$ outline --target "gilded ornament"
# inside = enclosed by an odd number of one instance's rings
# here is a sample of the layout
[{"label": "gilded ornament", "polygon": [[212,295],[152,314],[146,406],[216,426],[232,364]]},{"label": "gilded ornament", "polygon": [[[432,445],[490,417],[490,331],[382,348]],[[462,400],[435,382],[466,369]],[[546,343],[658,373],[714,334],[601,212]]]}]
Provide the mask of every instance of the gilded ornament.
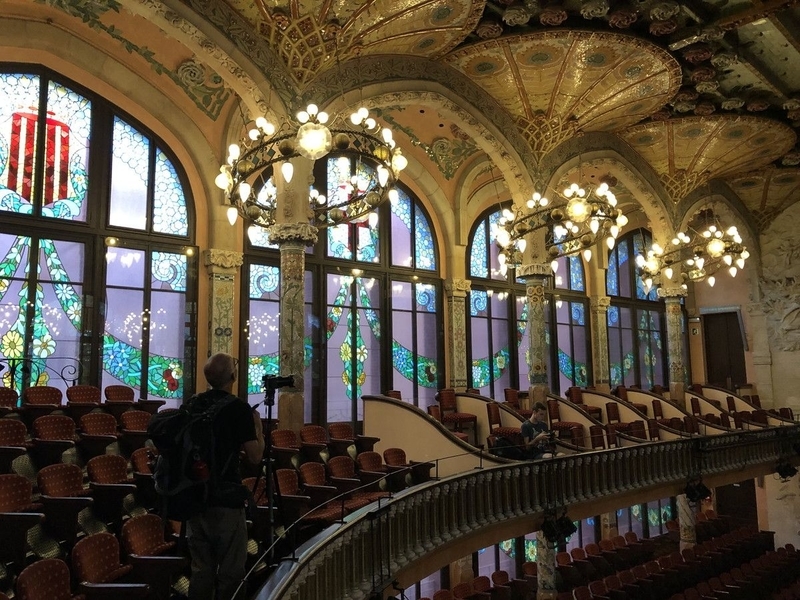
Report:
[{"label": "gilded ornament", "polygon": [[668,19],[664,20],[660,20],[652,21],[649,27],[650,33],[657,36],[661,36],[668,35],[676,31],[678,26],[677,21],[673,19]]},{"label": "gilded ornament", "polygon": [[524,25],[529,21],[532,15],[525,6],[510,6],[505,9],[502,19],[507,25],[512,26]]},{"label": "gilded ornament", "polygon": [[736,110],[742,108],[744,105],[744,100],[740,98],[736,97],[732,97],[725,100],[721,103],[722,108],[726,110]]},{"label": "gilded ornament", "polygon": [[713,54],[712,48],[707,44],[697,44],[685,49],[683,52],[684,57],[689,63],[697,65],[711,58]]},{"label": "gilded ornament", "polygon": [[710,66],[701,66],[692,71],[690,78],[693,83],[704,82],[710,81],[715,79],[717,74],[715,69]]},{"label": "gilded ornament", "polygon": [[627,7],[622,7],[617,9],[616,9],[609,14],[608,19],[609,25],[614,28],[622,29],[627,28],[634,24],[638,18],[638,14],[635,9]]},{"label": "gilded ornament", "polygon": [[697,104],[694,110],[695,114],[699,116],[706,116],[710,115],[715,112],[716,109],[713,103],[708,101],[704,101]]},{"label": "gilded ornament", "polygon": [[652,6],[650,10],[650,18],[654,21],[664,21],[677,16],[680,11],[680,3],[673,1],[665,1],[663,2],[659,2]]},{"label": "gilded ornament", "polygon": [[476,33],[480,39],[494,39],[500,37],[503,32],[503,28],[501,24],[494,20],[485,19],[479,23],[476,29]]},{"label": "gilded ornament", "polygon": [[698,92],[704,94],[708,94],[716,92],[720,85],[717,80],[711,80],[698,83],[695,88]]},{"label": "gilded ornament", "polygon": [[559,6],[548,6],[542,10],[539,18],[542,25],[555,26],[561,25],[568,17],[567,12]]},{"label": "gilded ornament", "polygon": [[587,0],[582,3],[580,10],[582,16],[586,19],[602,18],[606,16],[610,8],[610,3],[606,0]]},{"label": "gilded ornament", "polygon": [[722,69],[730,67],[738,61],[737,55],[729,52],[720,52],[711,57],[710,61],[713,66],[717,68]]}]

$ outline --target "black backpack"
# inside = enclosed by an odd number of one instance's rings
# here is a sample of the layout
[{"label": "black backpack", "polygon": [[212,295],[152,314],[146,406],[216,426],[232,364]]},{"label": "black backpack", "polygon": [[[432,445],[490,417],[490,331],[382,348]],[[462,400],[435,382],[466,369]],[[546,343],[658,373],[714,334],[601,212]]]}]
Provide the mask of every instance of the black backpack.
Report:
[{"label": "black backpack", "polygon": [[[147,434],[159,451],[153,472],[156,491],[162,499],[162,518],[184,521],[205,511],[209,504],[210,496],[218,497],[226,492],[225,487],[244,488],[240,485],[222,483],[222,475],[228,469],[230,461],[239,458],[233,453],[223,465],[218,465],[215,456],[215,439],[213,423],[219,411],[238,399],[234,396],[212,391],[194,397],[178,409],[159,412],[152,416],[148,426]],[[240,490],[230,490],[240,494]]]}]

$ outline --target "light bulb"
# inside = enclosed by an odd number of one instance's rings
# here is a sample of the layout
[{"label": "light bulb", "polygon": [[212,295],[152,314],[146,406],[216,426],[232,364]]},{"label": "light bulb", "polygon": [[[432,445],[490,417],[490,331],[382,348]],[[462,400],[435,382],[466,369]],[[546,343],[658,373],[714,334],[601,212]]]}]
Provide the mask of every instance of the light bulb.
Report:
[{"label": "light bulb", "polygon": [[396,189],[393,188],[389,190],[388,195],[390,202],[395,203],[399,200],[399,194]]},{"label": "light bulb", "polygon": [[236,144],[230,144],[228,151],[228,162],[231,163],[237,160],[240,156],[240,147]]},{"label": "light bulb", "polygon": [[667,267],[664,271],[664,273],[667,279],[671,280],[673,276],[673,270],[671,267]]},{"label": "light bulb", "polygon": [[680,240],[676,237],[672,239],[671,243],[676,246],[680,245]]},{"label": "light bulb", "polygon": [[393,139],[393,135],[391,130],[387,128],[383,128],[381,132],[381,133],[383,139],[387,144]]},{"label": "light bulb", "polygon": [[551,268],[554,274],[557,273],[559,266],[559,264],[557,260],[553,260],[551,263]]},{"label": "light bulb", "polygon": [[636,264],[640,269],[644,267],[646,263],[646,260],[644,256],[640,254],[638,254],[637,256],[636,254],[635,262]]},{"label": "light bulb", "polygon": [[750,254],[749,251],[747,251],[746,249],[742,251],[741,256],[742,259],[746,259],[749,258]]},{"label": "light bulb", "polygon": [[518,250],[522,253],[524,253],[527,246],[527,240],[523,239],[519,239],[517,243]]},{"label": "light bulb", "polygon": [[599,221],[595,218],[594,218],[590,220],[590,224],[589,225],[591,230],[593,234],[596,234],[599,228]]},{"label": "light bulb", "polygon": [[497,257],[500,264],[500,265],[504,265],[506,263],[507,259],[505,252],[500,252]]},{"label": "light bulb", "polygon": [[258,241],[259,231],[259,227],[255,225],[250,225],[247,231],[248,237],[251,243],[254,244]]},{"label": "light bulb", "polygon": [[257,128],[253,128],[248,131],[248,136],[251,140],[255,141],[256,140],[260,137],[260,133],[258,129]]},{"label": "light bulb", "polygon": [[215,181],[215,185],[219,188],[223,190],[227,190],[230,183],[230,179],[228,174],[226,171],[222,171],[216,176]]},{"label": "light bulb", "polygon": [[231,226],[234,226],[238,218],[238,212],[237,208],[233,206],[229,206],[227,209],[226,214],[228,220]]},{"label": "light bulb", "polygon": [[284,180],[287,184],[291,182],[293,175],[293,168],[294,170],[293,164],[289,161],[284,161],[281,166],[281,172],[283,176]]},{"label": "light bulb", "polygon": [[729,266],[732,265],[733,260],[731,255],[727,254],[726,253],[723,257],[723,262],[724,260],[725,264]]},{"label": "light bulb", "polygon": [[310,117],[309,118],[309,114],[305,111],[299,111],[296,116],[297,120],[302,124],[304,124],[308,122]]},{"label": "light bulb", "polygon": [[612,238],[616,239],[618,237],[620,229],[617,225],[612,225],[609,229],[609,233],[611,234]]},{"label": "light bulb", "polygon": [[360,115],[356,112],[355,112],[350,115],[350,120],[353,125],[359,125],[362,119],[361,119]]},{"label": "light bulb", "polygon": [[316,116],[319,110],[317,105],[312,103],[308,105],[306,111],[310,117]]},{"label": "light bulb", "polygon": [[715,278],[714,276],[710,276],[709,278],[708,276],[708,283],[710,287],[714,287],[715,283]]},{"label": "light bulb", "polygon": [[607,237],[606,240],[606,244],[609,249],[609,250],[613,250],[615,245],[615,238],[613,237]]},{"label": "light bulb", "polygon": [[736,264],[740,269],[744,268],[745,264],[745,259],[743,258],[739,258],[736,260]]},{"label": "light bulb", "polygon": [[368,217],[368,221],[370,228],[374,229],[378,227],[377,226],[379,221],[379,216],[377,212],[371,212]]},{"label": "light bulb", "polygon": [[251,185],[246,182],[241,182],[238,187],[238,193],[242,201],[246,201],[249,198],[251,190]]},{"label": "light bulb", "polygon": [[387,185],[389,177],[389,172],[384,166],[380,165],[377,168],[378,180],[380,187],[384,187]]},{"label": "light bulb", "polygon": [[526,202],[526,206],[530,209],[531,209],[535,208],[536,204],[536,201],[532,199],[530,199]]},{"label": "light bulb", "polygon": [[508,268],[507,264],[504,263],[500,265],[500,271],[501,275],[505,276],[507,274]]},{"label": "light bulb", "polygon": [[391,166],[393,170],[396,174],[405,169],[409,161],[404,157],[399,148],[394,151],[391,161]]},{"label": "light bulb", "polygon": [[329,121],[329,116],[327,112],[321,111],[317,116],[318,123],[325,124]]},{"label": "light bulb", "polygon": [[737,267],[733,266],[731,266],[729,270],[731,277],[735,277],[738,272],[738,271]]},{"label": "light bulb", "polygon": [[627,216],[624,214],[619,214],[619,215],[616,220],[616,224],[621,228],[628,224],[629,220]]},{"label": "light bulb", "polygon": [[586,262],[590,262],[592,257],[592,251],[589,249],[587,249],[583,251],[583,256]]},{"label": "light bulb", "polygon": [[698,270],[699,269],[703,269],[705,259],[701,257],[700,257],[695,260],[695,264]]},{"label": "light bulb", "polygon": [[549,202],[548,198],[544,197],[541,197],[540,201],[539,201],[541,206],[543,207],[547,206]]},{"label": "light bulb", "polygon": [[362,121],[368,118],[369,114],[369,110],[364,107],[360,107],[357,112],[357,113]]},{"label": "light bulb", "polygon": [[377,125],[377,123],[374,118],[370,117],[365,120],[365,127],[368,129],[374,129]]}]

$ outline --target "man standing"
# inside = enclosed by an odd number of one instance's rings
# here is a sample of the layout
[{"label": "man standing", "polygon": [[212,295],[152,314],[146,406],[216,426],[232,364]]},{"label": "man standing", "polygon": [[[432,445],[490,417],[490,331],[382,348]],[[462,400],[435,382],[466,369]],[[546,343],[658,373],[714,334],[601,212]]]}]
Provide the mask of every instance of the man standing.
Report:
[{"label": "man standing", "polygon": [[551,446],[551,433],[548,428],[546,408],[544,404],[540,402],[536,402],[533,408],[532,416],[521,424],[521,433],[525,442],[527,459],[553,458]]},{"label": "man standing", "polygon": [[236,360],[228,354],[219,353],[210,357],[204,367],[204,375],[211,389],[195,397],[192,402],[226,403],[218,411],[213,424],[216,465],[222,465],[219,477],[226,492],[210,493],[206,511],[187,520],[187,540],[192,560],[189,593],[189,600],[234,600],[233,596],[244,577],[247,552],[247,538],[245,504],[246,491],[242,485],[239,469],[239,452],[243,450],[246,459],[253,464],[259,464],[262,460],[265,444],[260,415],[245,402],[231,395],[233,384],[236,379]]}]

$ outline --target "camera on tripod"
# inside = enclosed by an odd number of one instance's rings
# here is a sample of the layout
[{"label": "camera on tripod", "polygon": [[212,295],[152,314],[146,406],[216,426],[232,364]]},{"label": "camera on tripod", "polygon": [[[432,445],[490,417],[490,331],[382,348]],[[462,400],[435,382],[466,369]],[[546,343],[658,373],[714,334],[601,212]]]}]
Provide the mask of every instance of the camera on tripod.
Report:
[{"label": "camera on tripod", "polygon": [[283,376],[269,375],[264,375],[262,379],[265,391],[274,391],[280,388],[287,387],[294,387],[294,375]]}]

